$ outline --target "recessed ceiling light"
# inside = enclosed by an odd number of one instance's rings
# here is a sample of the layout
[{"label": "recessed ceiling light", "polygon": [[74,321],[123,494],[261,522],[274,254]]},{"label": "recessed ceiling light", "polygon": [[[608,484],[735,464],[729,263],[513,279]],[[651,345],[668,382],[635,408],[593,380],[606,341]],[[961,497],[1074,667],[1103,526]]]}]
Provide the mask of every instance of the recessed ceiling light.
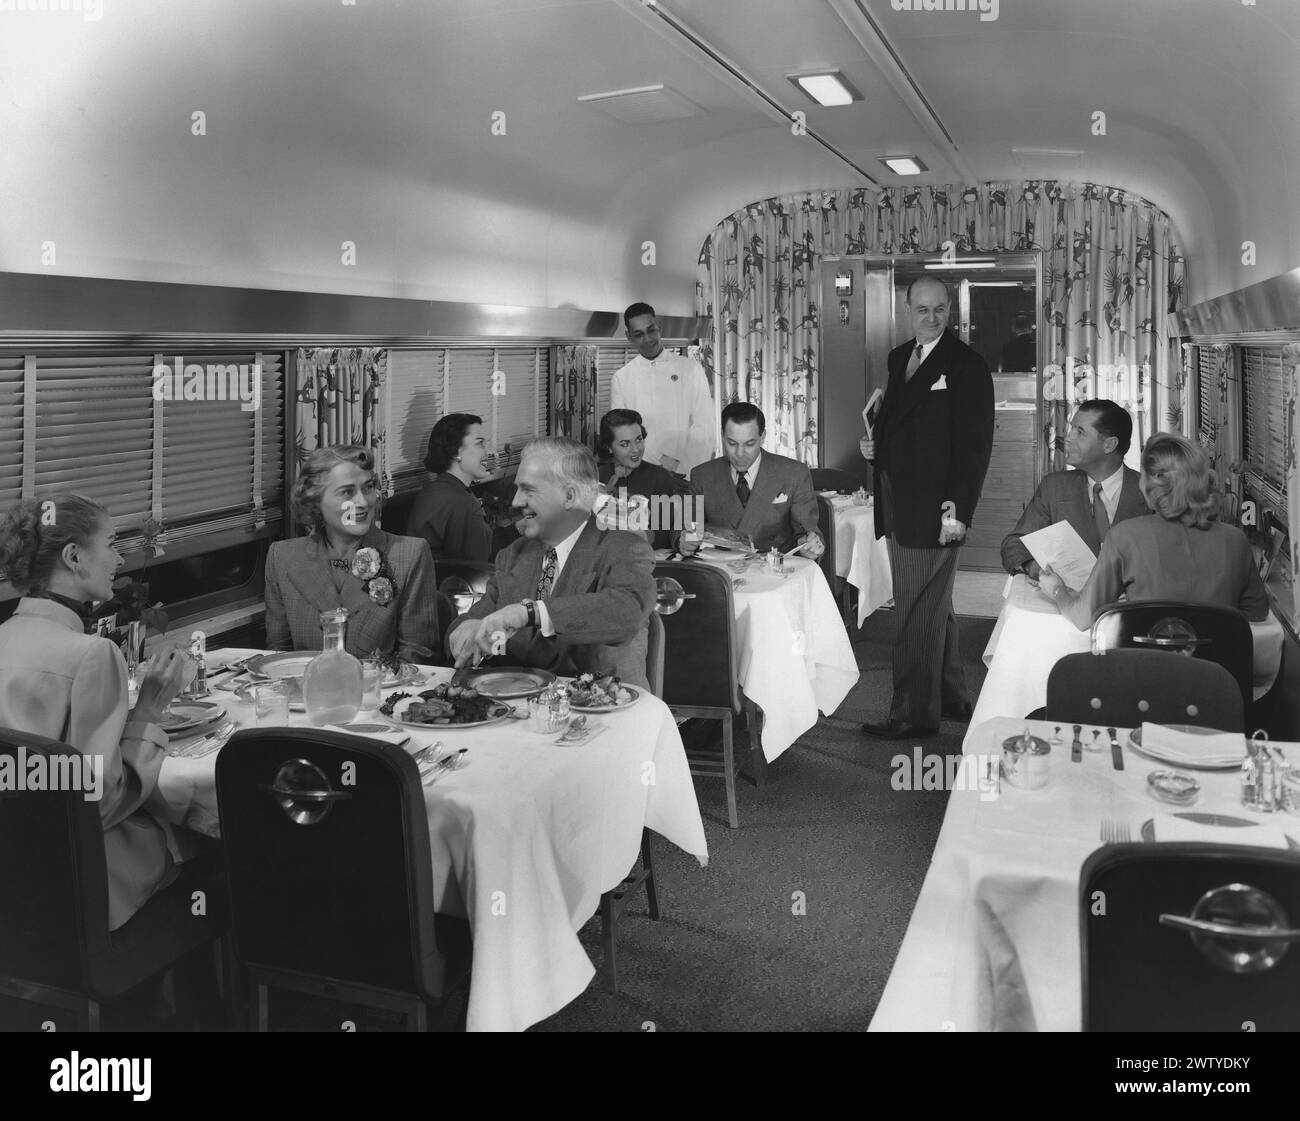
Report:
[{"label": "recessed ceiling light", "polygon": [[919,158],[913,155],[885,157],[879,160],[897,175],[915,175],[929,170]]},{"label": "recessed ceiling light", "polygon": [[839,72],[825,72],[821,73],[788,76],[790,80],[812,100],[821,106],[828,107],[845,105],[862,100],[862,96],[853,88]]}]

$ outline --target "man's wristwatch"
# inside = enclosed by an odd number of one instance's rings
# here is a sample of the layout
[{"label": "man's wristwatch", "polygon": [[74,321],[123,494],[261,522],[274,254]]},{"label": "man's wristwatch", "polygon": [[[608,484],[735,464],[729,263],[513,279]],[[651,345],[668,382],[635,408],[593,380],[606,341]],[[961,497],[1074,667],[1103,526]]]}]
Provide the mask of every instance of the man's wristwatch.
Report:
[{"label": "man's wristwatch", "polygon": [[536,607],[536,601],[531,599],[522,600],[520,605],[526,607],[528,618],[528,626],[534,628],[538,627],[538,619]]}]

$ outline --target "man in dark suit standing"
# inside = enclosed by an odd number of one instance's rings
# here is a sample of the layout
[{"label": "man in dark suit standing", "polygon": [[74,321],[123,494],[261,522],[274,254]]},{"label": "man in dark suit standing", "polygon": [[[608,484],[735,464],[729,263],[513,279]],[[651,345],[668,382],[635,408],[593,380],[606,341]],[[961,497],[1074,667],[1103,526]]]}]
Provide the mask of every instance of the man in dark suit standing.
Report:
[{"label": "man in dark suit standing", "polygon": [[1063,520],[1069,522],[1094,554],[1098,554],[1107,530],[1117,522],[1151,513],[1139,487],[1140,472],[1125,467],[1123,461],[1131,443],[1132,421],[1129,412],[1111,400],[1098,399],[1081,402],[1071,420],[1065,439],[1065,460],[1074,470],[1055,471],[1044,476],[1013,530],[1002,542],[1001,553],[1005,569],[1012,574],[1023,572],[1036,581],[1041,569],[1021,540],[1023,536]]},{"label": "man in dark suit standing", "polygon": [[981,356],[945,330],[950,306],[946,285],[931,277],[919,278],[908,287],[907,308],[915,338],[888,355],[889,380],[872,438],[863,437],[861,451],[874,465],[876,536],[887,536],[894,588],[896,633],[893,655],[893,698],[887,720],[862,725],[865,734],[884,739],[925,738],[937,734],[941,717],[968,721],[971,711],[961,660],[952,597],[960,547],[971,524],[991,455],[993,424],[993,386],[988,366]]},{"label": "man in dark suit standing", "polygon": [[774,547],[784,553],[799,545],[804,556],[817,560],[825,549],[818,530],[818,508],[809,468],[794,459],[761,450],[766,420],[761,410],[749,402],[732,402],[722,412],[724,455],[693,468],[690,478],[693,486],[703,497],[706,525],[730,537],[751,538],[757,551],[764,552]]},{"label": "man in dark suit standing", "polygon": [[641,534],[620,530],[600,530],[591,512],[599,487],[596,461],[588,447],[566,438],[550,437],[534,440],[525,447],[515,481],[517,489],[513,504],[521,513],[521,538],[499,552],[484,596],[448,629],[448,646],[456,667],[464,667],[476,655],[498,654],[499,635],[507,638],[506,652],[513,663],[544,668],[563,675],[614,673],[630,684],[647,687],[647,622],[656,598],[652,550]]}]

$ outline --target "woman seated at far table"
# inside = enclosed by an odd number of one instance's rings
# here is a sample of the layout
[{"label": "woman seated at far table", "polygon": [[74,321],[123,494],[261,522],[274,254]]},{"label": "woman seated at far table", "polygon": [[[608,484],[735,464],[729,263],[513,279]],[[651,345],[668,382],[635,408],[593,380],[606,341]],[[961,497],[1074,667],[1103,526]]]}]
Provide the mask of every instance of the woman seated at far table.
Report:
[{"label": "woman seated at far table", "polygon": [[[156,893],[178,877],[179,837],[151,811],[166,812],[157,794],[158,777],[170,739],[160,726],[163,711],[193,676],[195,667],[185,650],[174,648],[155,655],[141,667],[139,692],[134,709],[129,709],[128,674],[122,651],[109,639],[86,633],[92,602],[111,599],[114,574],[122,562],[110,514],[95,501],[67,492],[19,502],[0,523],[0,567],[23,596],[11,618],[0,626],[0,726],[67,743],[86,758],[92,778],[83,790],[98,790],[108,881],[108,929],[121,927]],[[21,908],[22,900],[7,900],[7,907]]]},{"label": "woman seated at far table", "polygon": [[408,517],[407,536],[426,540],[435,561],[442,559],[489,561],[492,556],[493,532],[480,502],[469,489],[472,484],[489,479],[493,472],[485,467],[486,444],[480,416],[454,412],[443,417],[431,429],[424,467],[433,474],[416,496]]},{"label": "woman seated at far table", "polygon": [[599,477],[605,492],[616,497],[625,490],[628,496],[643,496],[651,501],[650,510],[672,518],[674,510],[680,510],[681,522],[670,521],[665,527],[653,527],[647,535],[653,548],[678,548],[690,505],[686,501],[654,503],[655,496],[683,500],[695,493],[689,481],[659,465],[647,462],[643,458],[647,432],[640,413],[626,409],[614,409],[605,414],[600,421],[597,448],[602,460]]},{"label": "woman seated at far table", "polygon": [[352,446],[329,446],[311,452],[300,471],[291,496],[296,518],[310,530],[306,536],[274,543],[268,552],[265,585],[267,643],[275,650],[321,650],[323,643],[320,614],[342,607],[348,611],[345,647],[355,656],[362,659],[376,651],[411,662],[429,664],[441,647],[437,617],[434,565],[426,541],[389,534],[373,523],[379,506],[373,475],[373,460],[368,449]]},{"label": "woman seated at far table", "polygon": [[1108,529],[1096,565],[1081,592],[1075,596],[1049,567],[1040,576],[1040,588],[1055,600],[1062,614],[1081,630],[1089,629],[1096,609],[1125,597],[1130,600],[1162,599],[1186,602],[1210,602],[1238,609],[1253,623],[1268,617],[1268,599],[1246,536],[1238,527],[1217,522],[1218,498],[1213,491],[1209,461],[1204,451],[1178,434],[1159,433],[1149,438],[1142,454],[1140,489],[1157,516],[1126,519]]}]

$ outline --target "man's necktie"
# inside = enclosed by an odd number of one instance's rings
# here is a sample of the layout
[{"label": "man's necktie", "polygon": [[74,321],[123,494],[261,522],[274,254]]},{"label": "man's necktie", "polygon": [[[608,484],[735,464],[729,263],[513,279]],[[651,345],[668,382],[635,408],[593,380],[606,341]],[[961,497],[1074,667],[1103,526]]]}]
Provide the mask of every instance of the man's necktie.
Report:
[{"label": "man's necktie", "polygon": [[1102,496],[1102,483],[1095,483],[1093,489],[1093,512],[1099,536],[1099,540],[1103,541],[1110,526],[1110,522]]},{"label": "man's necktie", "polygon": [[555,547],[548,547],[545,555],[542,569],[537,586],[535,599],[540,602],[549,596],[554,586],[558,561],[558,555]]},{"label": "man's necktie", "polygon": [[739,473],[737,478],[736,489],[737,496],[742,506],[746,507],[751,493],[746,473]]},{"label": "man's necktie", "polygon": [[921,364],[923,348],[918,342],[908,362],[905,373],[905,381],[910,381],[913,376]]}]

